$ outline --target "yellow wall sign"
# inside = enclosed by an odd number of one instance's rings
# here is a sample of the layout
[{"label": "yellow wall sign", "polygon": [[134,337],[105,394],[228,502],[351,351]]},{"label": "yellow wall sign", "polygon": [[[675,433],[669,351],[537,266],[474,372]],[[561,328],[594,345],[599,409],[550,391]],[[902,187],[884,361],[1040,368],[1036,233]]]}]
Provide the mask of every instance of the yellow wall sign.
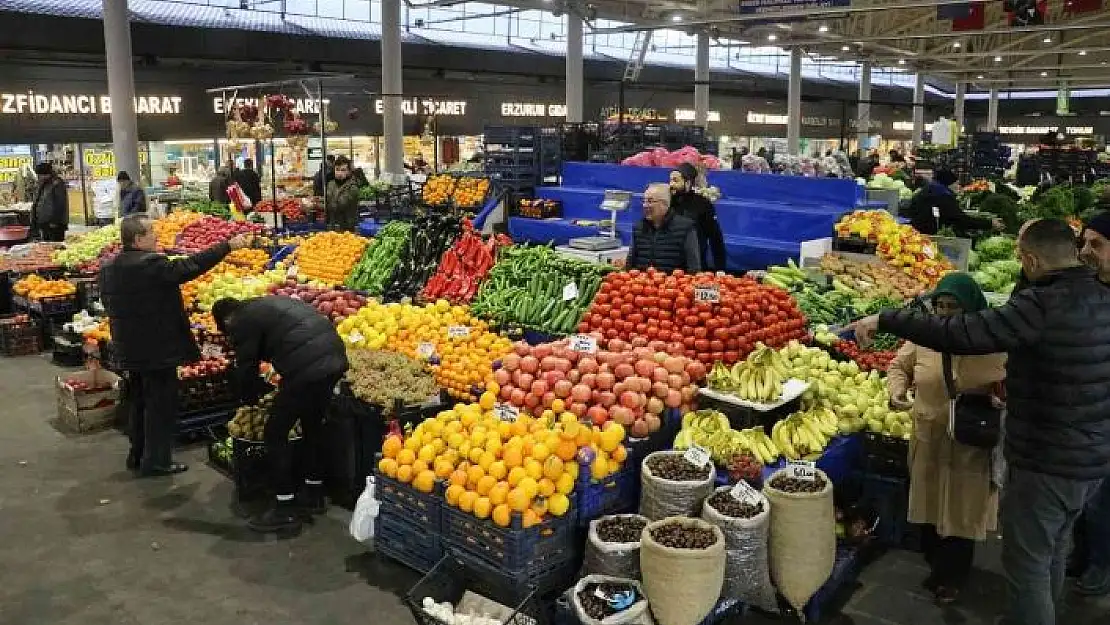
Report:
[{"label": "yellow wall sign", "polygon": [[33,161],[31,155],[9,155],[5,156],[0,156],[0,184],[15,182],[19,176],[20,172],[26,168],[32,167]]}]

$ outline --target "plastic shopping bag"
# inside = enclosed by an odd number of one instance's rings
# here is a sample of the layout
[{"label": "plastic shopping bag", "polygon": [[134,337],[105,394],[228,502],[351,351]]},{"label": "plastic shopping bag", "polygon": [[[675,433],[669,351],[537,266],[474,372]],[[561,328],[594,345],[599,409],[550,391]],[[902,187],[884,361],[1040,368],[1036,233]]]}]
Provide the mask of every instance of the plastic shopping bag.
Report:
[{"label": "plastic shopping bag", "polygon": [[375,476],[367,476],[365,489],[357,500],[350,523],[349,530],[352,537],[356,540],[363,543],[374,539],[375,521],[379,511],[380,504],[376,497],[375,490]]}]

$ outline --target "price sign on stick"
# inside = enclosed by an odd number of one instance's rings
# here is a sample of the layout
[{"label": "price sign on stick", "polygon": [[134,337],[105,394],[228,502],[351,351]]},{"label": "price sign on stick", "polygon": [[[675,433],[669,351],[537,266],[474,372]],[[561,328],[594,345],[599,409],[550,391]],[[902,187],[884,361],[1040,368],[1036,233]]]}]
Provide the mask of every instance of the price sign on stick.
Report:
[{"label": "price sign on stick", "polygon": [[685,460],[699,467],[704,467],[711,460],[711,456],[710,452],[700,446],[694,445],[687,449],[683,456]]},{"label": "price sign on stick", "polygon": [[732,497],[743,503],[755,506],[760,503],[760,496],[757,491],[744,480],[742,479],[729,491]]},{"label": "price sign on stick", "polygon": [[286,279],[296,279],[298,274],[298,269],[296,264],[289,266],[286,272]]},{"label": "price sign on stick", "polygon": [[355,343],[362,342],[365,337],[357,330],[353,330],[349,333],[348,338],[351,343]]},{"label": "price sign on stick", "polygon": [[224,354],[223,350],[220,346],[213,343],[205,343],[201,350],[202,356],[208,358],[215,358],[222,357]]},{"label": "price sign on stick", "polygon": [[700,285],[694,287],[694,300],[697,302],[716,303],[720,303],[720,295],[719,288],[715,285]]},{"label": "price sign on stick", "polygon": [[454,325],[456,326],[448,326],[448,338],[466,338],[470,336],[470,330],[469,326]]},{"label": "price sign on stick", "polygon": [[509,404],[501,403],[497,403],[494,408],[495,413],[500,420],[511,423],[516,422],[519,416],[519,410],[515,407]]},{"label": "price sign on stick", "polygon": [[585,335],[573,335],[570,340],[570,350],[583,353],[595,353],[597,350],[597,340],[593,336]]},{"label": "price sign on stick", "polygon": [[807,461],[790,461],[788,467],[788,476],[798,480],[810,482],[816,481],[817,474],[814,463]]},{"label": "price sign on stick", "polygon": [[417,347],[416,352],[419,358],[428,359],[435,355],[435,347],[433,343],[427,342],[421,342]]},{"label": "price sign on stick", "polygon": [[563,300],[568,301],[576,299],[579,295],[579,292],[576,283],[570,281],[563,289]]}]

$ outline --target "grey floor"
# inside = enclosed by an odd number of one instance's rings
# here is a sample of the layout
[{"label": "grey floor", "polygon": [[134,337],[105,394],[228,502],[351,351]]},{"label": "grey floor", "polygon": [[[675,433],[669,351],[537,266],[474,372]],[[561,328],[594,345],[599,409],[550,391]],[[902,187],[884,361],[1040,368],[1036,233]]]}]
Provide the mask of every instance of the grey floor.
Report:
[{"label": "grey floor", "polygon": [[[191,465],[191,470],[175,479],[135,480],[122,468],[127,442],[116,430],[82,436],[66,435],[56,430],[53,379],[60,371],[44,357],[0,358],[0,625],[409,625],[413,620],[399,597],[418,579],[411,571],[377,557],[348,537],[346,512],[336,509],[293,540],[259,539],[246,530],[229,505],[233,494],[231,483],[205,465],[203,445],[183,448],[177,456]],[[839,625],[992,625],[1003,594],[994,545],[980,551],[980,572],[958,607],[939,609],[918,585],[926,572],[915,553],[891,551],[867,568],[858,584],[845,595],[842,610],[821,620]],[[1076,601],[1066,625],[1110,624],[1110,602]],[[775,621],[750,615],[736,622],[759,624]]]}]

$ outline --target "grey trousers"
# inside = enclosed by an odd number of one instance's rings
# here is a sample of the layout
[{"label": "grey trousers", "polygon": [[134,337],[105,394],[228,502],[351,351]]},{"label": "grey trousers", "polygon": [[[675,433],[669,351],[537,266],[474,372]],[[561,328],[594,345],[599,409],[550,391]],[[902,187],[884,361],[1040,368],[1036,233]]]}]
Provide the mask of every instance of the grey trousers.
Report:
[{"label": "grey trousers", "polygon": [[1010,466],[1002,500],[1002,562],[1007,584],[1007,625],[1056,625],[1057,611],[1063,595],[1069,537],[1085,504],[1101,485],[1101,479],[1077,480],[1024,470]]}]

